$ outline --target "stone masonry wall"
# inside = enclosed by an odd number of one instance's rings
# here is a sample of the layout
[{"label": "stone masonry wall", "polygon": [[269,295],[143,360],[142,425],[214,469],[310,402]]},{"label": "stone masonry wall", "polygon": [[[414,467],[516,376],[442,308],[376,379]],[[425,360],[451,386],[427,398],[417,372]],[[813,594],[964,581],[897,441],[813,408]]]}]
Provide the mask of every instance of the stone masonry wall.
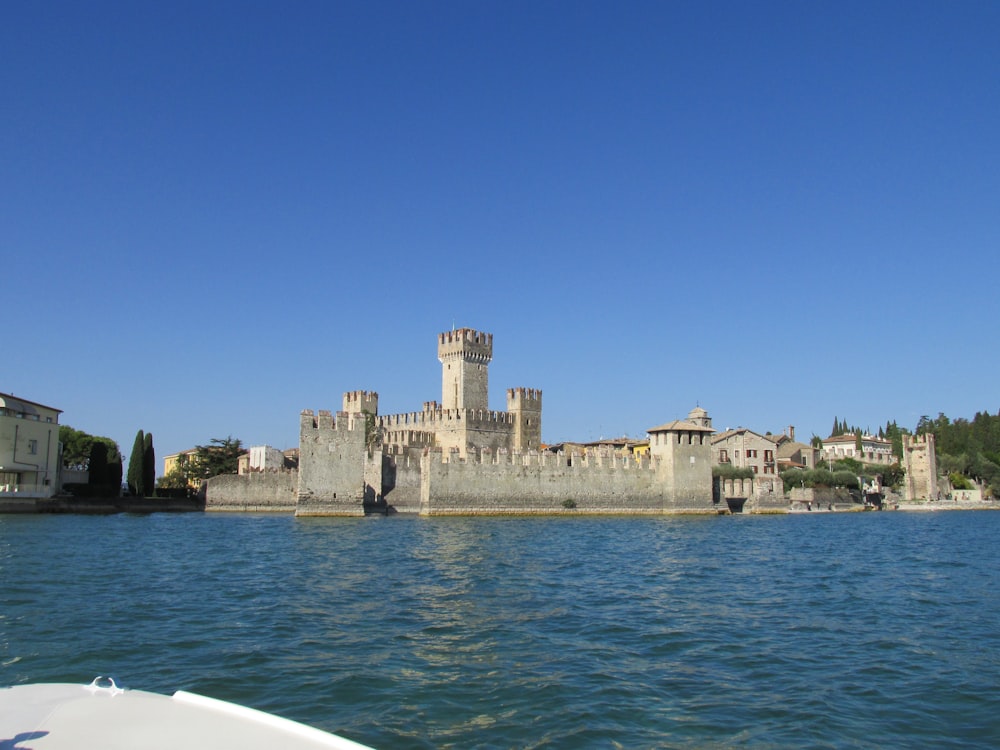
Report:
[{"label": "stone masonry wall", "polygon": [[420,493],[421,487],[420,458],[407,454],[384,456],[382,464],[382,498],[391,509],[400,513],[418,513],[420,509]]},{"label": "stone masonry wall", "polygon": [[296,511],[298,474],[294,471],[282,471],[280,472],[257,472],[241,475],[222,475],[209,479],[206,484],[205,497],[205,511],[282,512],[292,512]]},{"label": "stone masonry wall", "polygon": [[631,458],[571,457],[549,454],[501,454],[481,462],[477,459],[463,460],[431,450],[421,461],[422,475],[421,513],[429,515],[512,514],[659,514],[664,513],[666,498],[655,469],[647,461],[641,464]]},{"label": "stone masonry wall", "polygon": [[341,411],[335,420],[329,411],[322,411],[316,416],[308,409],[301,414],[300,431],[300,455],[297,515],[364,515],[364,504],[366,485],[366,460],[367,456],[363,415],[350,415]]}]

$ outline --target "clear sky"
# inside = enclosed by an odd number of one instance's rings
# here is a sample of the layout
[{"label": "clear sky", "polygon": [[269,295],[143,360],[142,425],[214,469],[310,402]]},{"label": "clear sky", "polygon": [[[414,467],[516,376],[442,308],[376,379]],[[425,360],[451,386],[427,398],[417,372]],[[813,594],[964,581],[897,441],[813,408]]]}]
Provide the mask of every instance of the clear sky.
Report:
[{"label": "clear sky", "polygon": [[339,409],[344,390],[376,390],[382,413],[412,411],[442,396],[435,336],[457,325],[494,333],[490,407],[504,409],[506,387],[543,389],[543,441],[638,435],[701,404],[720,428],[743,426],[764,433],[795,425],[798,439],[827,435],[835,417],[875,430],[889,419],[912,429],[922,414],[964,417],[998,409],[1000,228],[1000,2],[955,2],[511,2],[133,2],[124,2],[6,3],[0,21],[0,231],[5,351],[0,357],[0,390],[63,409],[63,423],[117,440],[126,454],[138,429],[153,433],[158,457],[231,435],[248,445],[296,446],[301,409]]}]

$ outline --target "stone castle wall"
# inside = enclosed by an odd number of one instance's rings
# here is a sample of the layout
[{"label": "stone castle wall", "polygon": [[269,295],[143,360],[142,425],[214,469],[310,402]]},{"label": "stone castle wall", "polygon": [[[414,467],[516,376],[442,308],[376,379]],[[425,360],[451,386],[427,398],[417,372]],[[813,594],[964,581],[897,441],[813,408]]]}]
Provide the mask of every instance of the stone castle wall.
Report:
[{"label": "stone castle wall", "polygon": [[420,457],[409,454],[383,456],[381,460],[382,469],[381,476],[381,491],[384,502],[395,511],[401,513],[416,513],[420,512],[421,492],[421,468]]},{"label": "stone castle wall", "polygon": [[562,454],[514,453],[485,454],[465,460],[447,452],[429,451],[422,459],[421,513],[429,515],[510,514],[660,514],[670,510],[670,497],[661,480],[659,461],[646,459],[638,463],[634,458],[592,455],[570,457]]},{"label": "stone castle wall", "polygon": [[207,480],[205,491],[205,511],[273,512],[295,512],[297,504],[298,471],[267,471],[238,475],[220,475]]},{"label": "stone castle wall", "polygon": [[339,412],[335,420],[329,411],[321,411],[315,416],[311,410],[303,410],[300,420],[299,473],[296,515],[363,515],[366,489],[366,465],[365,426],[363,415]]}]

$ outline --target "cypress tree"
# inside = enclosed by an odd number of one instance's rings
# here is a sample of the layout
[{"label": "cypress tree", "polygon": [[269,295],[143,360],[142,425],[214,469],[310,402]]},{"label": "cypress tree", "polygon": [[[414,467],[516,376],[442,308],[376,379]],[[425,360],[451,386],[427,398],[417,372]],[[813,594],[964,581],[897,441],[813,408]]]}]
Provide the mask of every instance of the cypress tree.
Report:
[{"label": "cypress tree", "polygon": [[102,442],[96,440],[91,444],[88,471],[88,485],[95,486],[103,486],[108,484],[108,453],[107,446]]},{"label": "cypress tree", "polygon": [[143,464],[142,472],[143,478],[143,485],[147,493],[150,495],[154,494],[155,482],[155,457],[153,445],[153,437],[151,433],[146,433],[144,437]]},{"label": "cypress tree", "polygon": [[108,483],[113,497],[120,497],[123,472],[122,458],[119,454],[114,460],[108,463]]},{"label": "cypress tree", "polygon": [[143,430],[140,429],[137,433],[130,456],[127,472],[127,482],[129,490],[133,496],[141,497],[144,496],[143,474],[143,458],[145,445]]}]

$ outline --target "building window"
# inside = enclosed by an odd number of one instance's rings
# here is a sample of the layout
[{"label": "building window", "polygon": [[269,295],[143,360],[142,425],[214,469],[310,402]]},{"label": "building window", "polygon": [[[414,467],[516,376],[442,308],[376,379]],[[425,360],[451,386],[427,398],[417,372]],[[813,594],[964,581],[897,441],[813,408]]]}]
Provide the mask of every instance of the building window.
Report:
[{"label": "building window", "polygon": [[728,453],[726,449],[721,449],[719,455],[719,463],[729,463]]},{"label": "building window", "polygon": [[37,455],[38,443],[37,439],[28,439],[28,450],[29,454],[33,455]]},{"label": "building window", "polygon": [[765,450],[765,457],[764,457],[766,462],[771,462],[774,460],[773,457],[773,451],[771,450]]},{"label": "building window", "polygon": [[757,456],[757,450],[755,449],[747,449],[746,452],[746,457],[749,458],[756,458]]},{"label": "building window", "polygon": [[754,465],[750,467],[755,475],[756,474],[758,473],[758,466]]}]

